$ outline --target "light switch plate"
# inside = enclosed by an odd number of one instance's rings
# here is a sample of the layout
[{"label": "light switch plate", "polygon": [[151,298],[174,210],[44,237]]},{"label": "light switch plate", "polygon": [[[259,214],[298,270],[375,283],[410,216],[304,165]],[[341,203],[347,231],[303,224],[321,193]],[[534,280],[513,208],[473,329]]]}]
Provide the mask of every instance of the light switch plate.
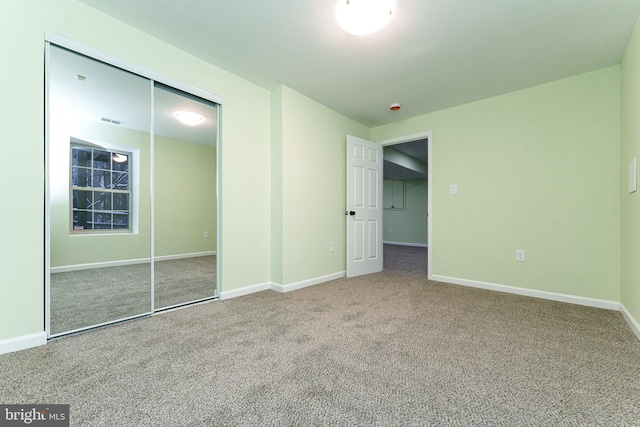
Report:
[{"label": "light switch plate", "polygon": [[629,163],[628,168],[628,192],[631,193],[635,192],[637,189],[637,161],[635,156]]},{"label": "light switch plate", "polygon": [[459,193],[458,192],[457,184],[450,184],[450,193],[451,195],[455,195]]}]

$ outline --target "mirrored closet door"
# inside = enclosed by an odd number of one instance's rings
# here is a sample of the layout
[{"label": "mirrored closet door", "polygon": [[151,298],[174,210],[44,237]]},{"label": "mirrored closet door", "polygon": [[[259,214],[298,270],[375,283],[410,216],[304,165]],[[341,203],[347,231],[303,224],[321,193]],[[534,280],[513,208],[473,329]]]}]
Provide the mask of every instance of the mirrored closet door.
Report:
[{"label": "mirrored closet door", "polygon": [[[151,314],[156,311],[217,297],[217,170],[217,104],[158,83],[153,80],[50,43],[48,50],[47,81],[47,229],[49,273],[47,283],[47,331],[50,338]],[[194,123],[181,123],[179,111],[193,114]]]},{"label": "mirrored closet door", "polygon": [[217,234],[216,207],[216,143],[217,109],[215,104],[157,83],[154,89],[154,266],[154,305],[157,310],[209,298],[216,292],[216,240]]},{"label": "mirrored closet door", "polygon": [[76,53],[51,45],[48,72],[48,116],[49,130],[48,163],[50,252],[50,335],[72,332],[88,327],[151,313],[151,205],[150,182],[151,149],[150,140],[151,114],[151,85],[146,79]]}]

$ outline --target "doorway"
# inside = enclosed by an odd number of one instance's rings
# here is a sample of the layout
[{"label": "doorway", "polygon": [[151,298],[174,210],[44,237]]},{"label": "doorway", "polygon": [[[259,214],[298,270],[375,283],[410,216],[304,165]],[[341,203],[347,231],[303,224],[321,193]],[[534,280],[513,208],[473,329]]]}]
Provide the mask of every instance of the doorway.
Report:
[{"label": "doorway", "polygon": [[381,142],[384,150],[384,178],[383,195],[384,203],[383,226],[383,237],[385,257],[402,258],[404,252],[412,252],[408,255],[420,257],[426,250],[426,274],[429,279],[432,274],[432,234],[431,230],[432,208],[432,154],[432,136],[430,131],[387,140]]}]

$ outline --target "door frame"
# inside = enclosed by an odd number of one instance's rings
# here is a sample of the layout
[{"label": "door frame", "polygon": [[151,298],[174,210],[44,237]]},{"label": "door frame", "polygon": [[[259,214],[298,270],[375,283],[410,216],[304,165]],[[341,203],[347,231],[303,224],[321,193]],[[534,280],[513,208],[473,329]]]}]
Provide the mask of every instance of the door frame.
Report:
[{"label": "door frame", "polygon": [[427,248],[427,276],[428,280],[432,280],[433,274],[433,258],[432,229],[433,207],[432,201],[433,187],[432,183],[433,169],[433,157],[432,153],[433,143],[432,130],[422,132],[394,138],[378,141],[383,147],[396,145],[423,139],[427,139],[427,149],[428,153],[427,168],[427,178],[428,182],[427,189]]}]

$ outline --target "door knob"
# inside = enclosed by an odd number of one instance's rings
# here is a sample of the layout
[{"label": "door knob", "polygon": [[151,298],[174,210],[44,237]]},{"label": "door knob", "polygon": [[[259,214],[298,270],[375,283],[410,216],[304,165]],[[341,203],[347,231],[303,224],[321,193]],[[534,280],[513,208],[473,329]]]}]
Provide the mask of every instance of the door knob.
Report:
[{"label": "door knob", "polygon": [[348,215],[353,216],[357,213],[354,211],[346,211],[345,214]]}]

